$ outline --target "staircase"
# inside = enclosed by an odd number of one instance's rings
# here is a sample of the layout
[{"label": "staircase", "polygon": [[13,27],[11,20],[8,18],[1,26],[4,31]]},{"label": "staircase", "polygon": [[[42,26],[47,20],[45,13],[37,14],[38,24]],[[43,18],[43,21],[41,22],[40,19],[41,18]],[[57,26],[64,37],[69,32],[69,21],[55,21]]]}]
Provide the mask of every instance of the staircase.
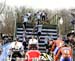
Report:
[{"label": "staircase", "polygon": [[[57,39],[57,30],[56,25],[49,25],[51,26],[47,25],[44,25],[42,29],[42,33],[40,37],[39,46],[39,50],[44,53],[46,52],[46,45],[45,47],[46,41],[46,37],[48,37],[48,34],[52,35],[53,40],[54,39]],[[35,31],[33,35],[32,31],[34,26],[33,26],[30,24],[28,24],[26,28],[26,40],[28,45],[28,42],[31,36],[34,35],[35,37],[36,39],[37,37],[37,31]],[[22,24],[18,26],[17,27],[16,35],[18,36],[20,41],[22,42],[23,40],[23,28]],[[36,30],[36,29],[35,28],[35,30]]]},{"label": "staircase", "polygon": [[22,42],[23,40],[23,32],[24,30],[22,24],[18,24],[16,28],[16,36],[19,37],[19,41]]}]

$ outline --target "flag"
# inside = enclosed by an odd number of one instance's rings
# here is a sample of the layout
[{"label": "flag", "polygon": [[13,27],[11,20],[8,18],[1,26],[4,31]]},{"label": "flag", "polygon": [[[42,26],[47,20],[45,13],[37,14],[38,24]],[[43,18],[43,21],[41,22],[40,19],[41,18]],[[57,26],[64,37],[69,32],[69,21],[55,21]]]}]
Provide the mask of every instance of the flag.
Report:
[{"label": "flag", "polygon": [[63,21],[62,16],[59,20],[59,24],[63,24]]}]

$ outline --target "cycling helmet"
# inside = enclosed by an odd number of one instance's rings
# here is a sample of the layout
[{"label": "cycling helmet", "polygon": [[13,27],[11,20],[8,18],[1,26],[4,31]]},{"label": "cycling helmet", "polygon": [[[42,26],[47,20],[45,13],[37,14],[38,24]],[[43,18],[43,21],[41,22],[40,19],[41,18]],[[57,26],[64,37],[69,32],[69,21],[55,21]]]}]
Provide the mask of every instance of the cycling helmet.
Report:
[{"label": "cycling helmet", "polygon": [[45,61],[53,61],[53,58],[46,53],[42,53],[40,57],[40,60]]}]

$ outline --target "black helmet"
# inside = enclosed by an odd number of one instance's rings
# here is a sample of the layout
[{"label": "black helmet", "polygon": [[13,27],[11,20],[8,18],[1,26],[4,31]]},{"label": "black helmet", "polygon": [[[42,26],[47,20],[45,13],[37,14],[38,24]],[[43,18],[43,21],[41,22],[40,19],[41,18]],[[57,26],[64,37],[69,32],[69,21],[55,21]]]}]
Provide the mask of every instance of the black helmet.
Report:
[{"label": "black helmet", "polygon": [[68,37],[72,35],[74,35],[74,32],[71,32],[67,34],[67,38]]}]

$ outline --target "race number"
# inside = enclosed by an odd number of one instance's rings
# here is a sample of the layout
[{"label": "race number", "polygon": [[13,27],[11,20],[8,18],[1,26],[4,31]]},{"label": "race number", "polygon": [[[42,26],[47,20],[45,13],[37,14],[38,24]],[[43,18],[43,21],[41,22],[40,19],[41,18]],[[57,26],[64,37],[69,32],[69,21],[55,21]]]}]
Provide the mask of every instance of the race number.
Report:
[{"label": "race number", "polygon": [[32,58],[32,61],[38,61],[38,58]]},{"label": "race number", "polygon": [[64,52],[67,56],[69,53],[70,53],[68,49],[65,49]]}]

